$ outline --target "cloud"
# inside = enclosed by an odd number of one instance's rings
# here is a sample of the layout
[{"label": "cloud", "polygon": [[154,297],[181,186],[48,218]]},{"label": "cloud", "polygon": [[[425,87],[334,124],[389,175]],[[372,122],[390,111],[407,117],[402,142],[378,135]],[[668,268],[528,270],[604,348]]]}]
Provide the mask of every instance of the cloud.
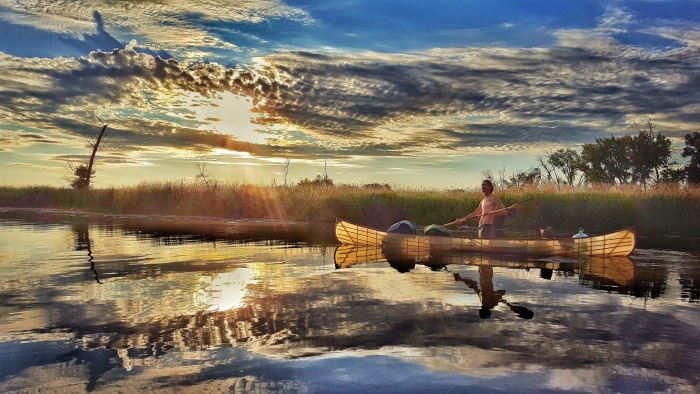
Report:
[{"label": "cloud", "polygon": [[631,13],[624,10],[618,7],[611,5],[607,9],[604,15],[600,16],[600,25],[604,27],[617,27],[627,25],[633,23],[633,16]]},{"label": "cloud", "polygon": [[[21,147],[36,144],[57,144],[61,143],[59,140],[43,135],[35,133],[13,132],[0,130],[0,144],[3,148],[12,147]],[[9,149],[2,149],[5,151],[9,151]]]},{"label": "cloud", "polygon": [[[83,58],[27,59],[0,54],[0,120],[30,125],[40,130],[58,130],[74,137],[86,120],[109,107],[120,123],[109,128],[124,149],[145,149],[161,145],[195,150],[223,148],[264,155],[270,152],[299,155],[330,148],[340,152],[376,155],[409,155],[455,153],[488,147],[498,150],[532,149],[543,144],[573,145],[615,132],[630,132],[623,127],[630,117],[677,118],[670,133],[681,135],[698,125],[695,111],[700,83],[697,46],[688,45],[672,49],[646,49],[619,43],[608,28],[568,29],[557,31],[558,44],[550,48],[447,48],[401,54],[360,52],[348,55],[329,52],[288,51],[262,57],[252,66],[230,68],[214,63],[190,64],[136,51],[133,45],[107,52],[96,51]],[[193,92],[210,99],[225,91],[249,98],[259,126],[279,128],[281,137],[266,144],[251,144],[201,129],[177,97],[185,92]],[[690,44],[697,34],[664,28],[656,32]],[[287,132],[303,136],[306,142],[281,146]],[[163,108],[174,115],[166,119]]]},{"label": "cloud", "polygon": [[99,0],[85,0],[77,2],[58,2],[43,0],[0,0],[0,8],[5,10],[0,17],[13,23],[62,34],[87,34],[92,30],[95,10],[101,16],[98,23],[102,32],[107,28],[118,31],[123,38],[131,36],[142,37],[145,45],[160,49],[173,49],[199,46],[203,44],[214,47],[232,48],[232,46],[209,33],[205,26],[220,21],[259,24],[272,20],[283,19],[303,24],[313,23],[313,19],[301,9],[289,6],[278,0],[175,0],[164,3],[158,0],[118,2],[106,2]]},{"label": "cloud", "polygon": [[657,27],[651,27],[646,30],[648,33],[653,34],[676,41],[680,42],[695,50],[700,49],[700,29],[695,25],[680,23],[672,27],[667,26]]},{"label": "cloud", "polygon": [[[267,122],[286,121],[317,134],[359,138],[394,131],[398,133],[414,131],[414,119],[420,119],[422,129],[450,118],[458,120],[485,115],[498,117],[498,126],[517,126],[526,129],[565,128],[567,132],[578,127],[601,132],[631,113],[654,115],[658,111],[681,111],[697,102],[696,86],[700,70],[693,60],[698,55],[692,47],[669,51],[647,51],[623,46],[601,33],[598,38],[575,31],[560,32],[560,46],[548,49],[463,49],[443,50],[412,56],[369,54],[362,56],[346,57],[295,52],[266,57],[269,67],[256,76],[268,89],[244,91],[258,98],[258,110]],[[510,137],[516,141],[527,136],[514,129]],[[463,121],[466,126],[476,129],[484,126]]]},{"label": "cloud", "polygon": [[[99,154],[95,158],[95,162],[101,166],[104,165],[132,166],[141,166],[146,165],[149,163],[142,159],[118,152],[112,152],[101,150]],[[75,164],[88,162],[90,158],[90,152],[86,151],[86,154],[76,154],[54,155],[50,156],[48,159],[52,161],[59,161],[65,163],[71,163]]]}]

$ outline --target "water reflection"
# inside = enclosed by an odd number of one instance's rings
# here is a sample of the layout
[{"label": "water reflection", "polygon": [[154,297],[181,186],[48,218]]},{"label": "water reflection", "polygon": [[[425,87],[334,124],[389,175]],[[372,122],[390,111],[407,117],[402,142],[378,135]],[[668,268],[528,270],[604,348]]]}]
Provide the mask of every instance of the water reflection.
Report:
[{"label": "water reflection", "polygon": [[475,280],[468,277],[463,277],[457,273],[454,274],[454,280],[464,282],[470,288],[477,293],[481,301],[481,307],[478,312],[481,319],[488,319],[491,315],[491,310],[502,302],[508,306],[517,316],[526,319],[532,319],[535,313],[525,307],[510,304],[503,298],[506,294],[506,290],[494,290],[493,279],[493,268],[490,266],[478,266],[479,280],[478,284]]},{"label": "water reflection", "polygon": [[[613,258],[591,257],[579,259],[539,259],[533,260],[513,259],[468,253],[458,253],[437,255],[419,254],[409,250],[383,250],[378,247],[372,247],[348,245],[339,245],[335,252],[335,268],[346,268],[358,264],[387,263],[400,272],[407,272],[415,268],[416,264],[424,265],[433,270],[442,269],[449,265],[469,265],[478,266],[479,278],[484,281],[482,288],[492,289],[493,267],[530,270],[538,268],[540,278],[550,280],[554,273],[564,276],[579,275],[581,285],[604,290],[643,296],[657,297],[662,295],[666,278],[655,274],[657,270],[638,270],[630,258]],[[479,287],[473,279],[464,279],[460,278],[455,279],[464,281],[469,287],[475,289]],[[495,299],[500,296],[489,291],[489,299]],[[488,301],[488,305],[497,305],[499,302]],[[635,269],[637,274],[635,279]]]},{"label": "water reflection", "polygon": [[95,263],[91,245],[88,222],[84,220],[78,220],[73,225],[73,229],[75,237],[75,251],[87,251],[88,262],[90,263],[89,268],[94,274],[94,278],[97,283],[101,284],[99,277],[99,274],[95,266]]},{"label": "water reflection", "polygon": [[510,260],[505,257],[494,257],[470,253],[459,253],[431,255],[423,251],[419,252],[406,249],[383,249],[379,247],[373,247],[349,245],[339,245],[335,252],[335,268],[346,268],[359,264],[387,263],[399,272],[405,273],[415,269],[417,263],[434,270],[446,270],[449,265],[471,265],[477,267],[478,279],[454,272],[454,280],[463,282],[479,296],[481,307],[478,312],[481,319],[488,319],[491,315],[491,310],[502,303],[506,305],[520,318],[532,319],[535,313],[526,307],[505,301],[506,290],[493,288],[494,267],[529,270],[540,269],[539,277],[550,281],[554,272],[562,276],[578,275],[580,284],[593,288],[608,291],[612,291],[646,297],[660,297],[666,277],[649,275],[648,270],[639,270],[635,280],[635,265],[630,258],[605,258],[591,257],[584,259],[566,259]]},{"label": "water reflection", "polygon": [[700,385],[697,338],[700,333],[700,312],[697,307],[699,257],[665,251],[642,251],[631,259],[561,259],[517,260],[474,255],[422,256],[386,255],[382,250],[338,247],[295,236],[263,240],[257,235],[222,229],[208,233],[129,227],[122,224],[72,220],[52,223],[13,220],[0,223],[0,352],[8,362],[0,362],[0,391],[44,390],[89,391],[163,390],[292,392],[365,391],[490,391],[495,386],[517,392],[526,378],[535,390],[592,392],[637,391],[687,391]]}]

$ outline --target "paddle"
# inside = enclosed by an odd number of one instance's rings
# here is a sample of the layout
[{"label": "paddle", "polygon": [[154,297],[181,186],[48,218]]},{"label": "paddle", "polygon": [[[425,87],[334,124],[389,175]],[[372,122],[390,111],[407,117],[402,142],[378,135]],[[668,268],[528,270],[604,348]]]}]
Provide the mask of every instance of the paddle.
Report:
[{"label": "paddle", "polygon": [[461,219],[468,220],[470,219],[492,214],[509,210],[516,209],[521,209],[536,205],[536,201],[533,199],[526,199],[514,203],[511,206],[492,211],[486,214],[468,216],[461,218],[449,223],[443,225],[443,227],[447,227],[456,224],[457,221]]}]

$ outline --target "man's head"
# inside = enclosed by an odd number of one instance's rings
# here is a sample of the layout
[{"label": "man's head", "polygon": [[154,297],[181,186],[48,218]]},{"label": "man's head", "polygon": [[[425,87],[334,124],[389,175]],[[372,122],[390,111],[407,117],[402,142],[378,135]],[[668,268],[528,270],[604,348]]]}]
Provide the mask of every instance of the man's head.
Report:
[{"label": "man's head", "polygon": [[485,307],[481,307],[479,311],[479,315],[482,320],[488,319],[491,315],[491,310]]},{"label": "man's head", "polygon": [[483,180],[481,185],[482,189],[482,192],[487,196],[493,193],[494,189],[494,187],[493,183],[489,180]]}]

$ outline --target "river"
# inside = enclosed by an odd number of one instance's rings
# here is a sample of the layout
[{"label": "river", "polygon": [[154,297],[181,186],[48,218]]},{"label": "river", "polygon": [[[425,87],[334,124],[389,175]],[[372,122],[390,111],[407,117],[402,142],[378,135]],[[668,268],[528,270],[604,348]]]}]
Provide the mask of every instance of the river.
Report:
[{"label": "river", "polygon": [[314,225],[263,222],[179,221],[168,218],[109,217],[0,209],[0,391],[99,392],[283,392],[287,393],[420,392],[572,392],[581,393],[698,392],[700,388],[700,250],[638,249],[627,259],[526,259],[455,256],[443,264],[397,264],[373,249],[337,247],[330,224]]}]

